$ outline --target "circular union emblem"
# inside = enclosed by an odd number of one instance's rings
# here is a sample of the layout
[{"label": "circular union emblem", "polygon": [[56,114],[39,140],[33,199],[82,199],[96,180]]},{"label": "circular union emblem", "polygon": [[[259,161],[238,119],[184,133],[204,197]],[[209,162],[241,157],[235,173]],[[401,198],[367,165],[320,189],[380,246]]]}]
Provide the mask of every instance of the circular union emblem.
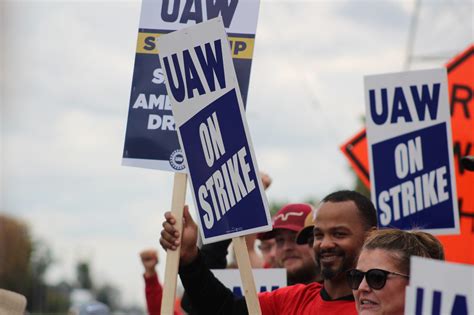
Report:
[{"label": "circular union emblem", "polygon": [[170,159],[169,161],[172,168],[176,170],[183,170],[185,167],[183,154],[180,149],[176,149],[178,150],[173,151],[171,155],[170,154]]}]

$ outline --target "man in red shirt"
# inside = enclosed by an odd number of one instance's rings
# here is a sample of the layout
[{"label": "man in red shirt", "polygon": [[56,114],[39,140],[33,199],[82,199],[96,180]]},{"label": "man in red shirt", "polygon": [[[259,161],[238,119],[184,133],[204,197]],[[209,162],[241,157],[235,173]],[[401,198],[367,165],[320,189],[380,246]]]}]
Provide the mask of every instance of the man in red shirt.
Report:
[{"label": "man in red shirt", "polygon": [[[282,288],[271,292],[259,293],[259,299],[263,315],[318,314],[356,314],[356,311],[351,289],[346,281],[345,272],[354,267],[359,252],[368,233],[376,227],[376,212],[372,203],[365,196],[353,191],[338,191],[325,197],[314,212],[314,241],[312,245],[316,260],[321,268],[321,273],[324,280],[323,284],[313,283],[306,285],[301,284]],[[238,299],[215,278],[203,262],[196,244],[197,236],[197,228],[186,207],[184,213],[183,236],[181,240],[180,234],[174,227],[176,220],[170,212],[166,213],[160,240],[161,245],[166,249],[175,250],[177,245],[181,242],[181,257],[179,274],[184,287],[192,301],[193,305],[202,314],[248,314],[244,300]]]}]

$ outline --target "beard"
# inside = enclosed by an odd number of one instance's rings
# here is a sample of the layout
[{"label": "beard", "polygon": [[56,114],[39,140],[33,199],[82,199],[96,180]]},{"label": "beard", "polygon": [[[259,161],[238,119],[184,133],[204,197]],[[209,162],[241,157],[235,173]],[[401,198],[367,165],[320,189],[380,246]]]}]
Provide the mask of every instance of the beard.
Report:
[{"label": "beard", "polygon": [[[354,260],[347,256],[345,252],[339,248],[335,249],[327,250],[321,250],[317,255],[317,261],[321,269],[321,275],[324,280],[329,280],[334,278],[338,276],[353,267]],[[331,254],[340,257],[342,261],[339,265],[333,265],[327,266],[321,263],[321,256],[324,254]]]},{"label": "beard", "polygon": [[308,284],[313,282],[317,280],[320,272],[319,267],[315,262],[313,266],[313,264],[309,264],[301,268],[296,269],[291,271],[287,270],[287,279],[288,285],[292,285],[301,283],[304,284]]}]

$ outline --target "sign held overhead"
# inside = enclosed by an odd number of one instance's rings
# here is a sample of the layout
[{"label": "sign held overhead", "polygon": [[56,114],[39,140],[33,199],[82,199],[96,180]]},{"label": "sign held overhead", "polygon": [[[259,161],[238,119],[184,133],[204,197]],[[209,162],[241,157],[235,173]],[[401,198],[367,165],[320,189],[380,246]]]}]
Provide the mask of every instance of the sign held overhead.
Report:
[{"label": "sign held overhead", "polygon": [[379,226],[406,229],[421,228],[432,233],[455,234],[459,233],[459,220],[453,162],[452,143],[446,74],[446,69],[440,69],[371,76],[365,78],[366,109],[367,115],[367,140],[368,138],[372,199],[377,208]]},{"label": "sign held overhead", "polygon": [[[185,27],[189,27],[213,18],[221,16],[230,37],[228,42],[219,44],[231,46],[233,61],[245,106],[249,83],[259,5],[259,0],[244,1],[232,0],[199,0],[195,1],[175,0],[143,0],[137,42],[133,78],[129,104],[128,116],[122,160],[122,165],[141,167],[176,172],[185,172],[183,155],[179,146],[174,117],[172,113],[170,97],[167,93],[164,80],[164,71],[159,59],[158,40],[161,36]],[[188,87],[182,86],[178,92],[186,92]],[[205,60],[206,66],[213,66]],[[191,93],[199,93],[200,89]],[[202,56],[207,55],[204,50]]]},{"label": "sign held overhead", "polygon": [[245,117],[243,104],[232,61],[227,38],[221,17],[209,21],[159,38],[160,59],[166,74],[168,93],[170,97],[180,142],[188,169],[195,203],[198,211],[199,224],[204,243],[212,242],[272,229],[266,198],[258,176],[258,170]]}]

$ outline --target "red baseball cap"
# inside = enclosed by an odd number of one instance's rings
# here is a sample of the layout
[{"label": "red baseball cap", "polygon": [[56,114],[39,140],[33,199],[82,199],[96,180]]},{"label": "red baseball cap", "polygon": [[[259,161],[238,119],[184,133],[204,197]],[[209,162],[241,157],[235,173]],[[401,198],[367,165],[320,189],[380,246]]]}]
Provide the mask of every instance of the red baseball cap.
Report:
[{"label": "red baseball cap", "polygon": [[273,230],[264,233],[260,233],[256,236],[261,240],[269,239],[274,237],[274,233],[276,229],[284,229],[293,231],[298,232],[305,227],[305,220],[307,216],[311,213],[312,209],[311,205],[302,203],[298,203],[296,204],[287,204],[277,212],[273,218]]}]

